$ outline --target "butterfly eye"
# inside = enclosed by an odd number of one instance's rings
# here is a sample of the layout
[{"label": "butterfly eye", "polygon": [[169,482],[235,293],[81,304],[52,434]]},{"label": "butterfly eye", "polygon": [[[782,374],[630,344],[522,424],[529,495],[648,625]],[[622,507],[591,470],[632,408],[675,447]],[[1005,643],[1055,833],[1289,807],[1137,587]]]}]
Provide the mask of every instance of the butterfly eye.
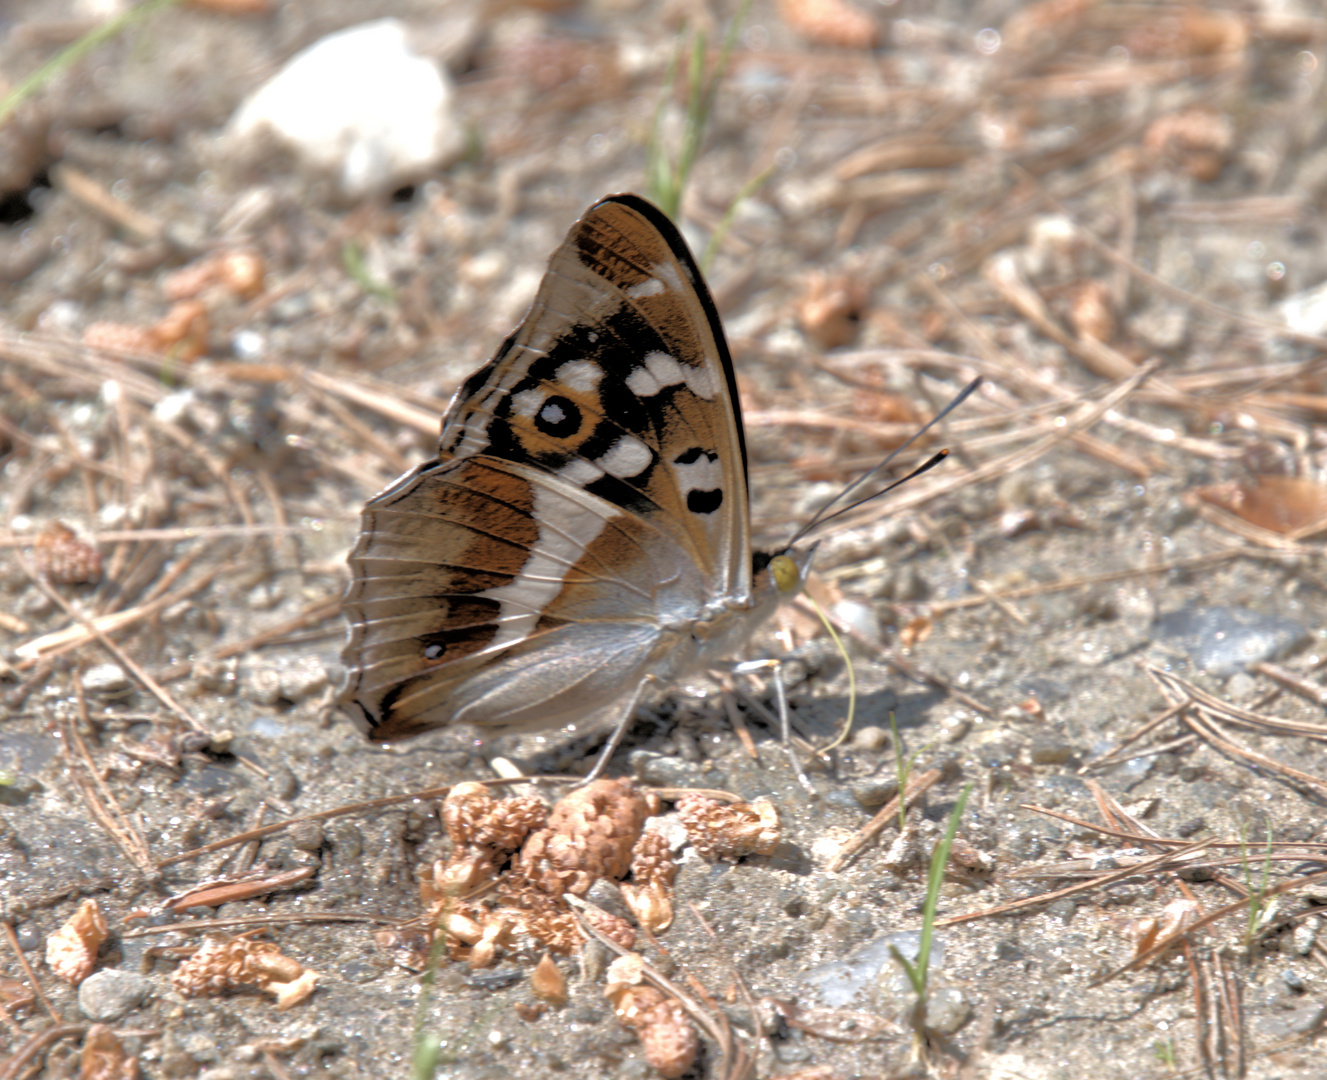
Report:
[{"label": "butterfly eye", "polygon": [[796,563],[793,559],[785,555],[777,555],[770,560],[769,569],[775,583],[781,593],[790,594],[796,592],[800,585],[800,572]]}]

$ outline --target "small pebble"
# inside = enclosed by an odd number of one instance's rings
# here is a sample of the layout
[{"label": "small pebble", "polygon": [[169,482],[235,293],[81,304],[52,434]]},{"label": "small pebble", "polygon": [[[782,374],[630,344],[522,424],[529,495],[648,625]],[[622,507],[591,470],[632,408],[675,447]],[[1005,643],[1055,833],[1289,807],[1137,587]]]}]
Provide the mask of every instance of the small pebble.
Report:
[{"label": "small pebble", "polygon": [[238,685],[237,662],[234,658],[225,660],[204,659],[196,660],[191,673],[198,691],[216,693],[227,696],[234,694]]},{"label": "small pebble", "polygon": [[1250,700],[1258,693],[1258,684],[1254,678],[1243,672],[1237,672],[1227,680],[1225,688],[1228,699],[1237,703]]},{"label": "small pebble", "polygon": [[940,722],[942,740],[947,743],[956,743],[965,737],[971,729],[971,719],[963,714],[955,714],[944,718]]},{"label": "small pebble", "polygon": [[1035,740],[1029,750],[1029,757],[1032,763],[1041,765],[1066,763],[1074,756],[1075,748],[1069,744],[1055,739],[1048,738]]},{"label": "small pebble", "polygon": [[1153,771],[1155,775],[1166,776],[1174,775],[1180,767],[1179,759],[1175,754],[1167,752],[1155,755]]},{"label": "small pebble", "polygon": [[178,1040],[181,1049],[198,1064],[205,1064],[215,1061],[218,1056],[218,1049],[216,1039],[208,1033],[197,1031],[181,1035]]},{"label": "small pebble", "polygon": [[889,745],[890,737],[889,731],[876,725],[866,725],[855,729],[851,736],[850,745],[852,749],[869,752],[878,752]]},{"label": "small pebble", "polygon": [[87,693],[98,696],[115,696],[124,694],[132,689],[132,685],[125,672],[117,663],[102,663],[88,669],[83,675],[83,684]]},{"label": "small pebble", "polygon": [[282,692],[280,674],[276,669],[264,667],[248,673],[244,682],[244,696],[255,704],[269,706],[274,705],[280,700]]},{"label": "small pebble", "polygon": [[284,591],[280,585],[273,581],[263,581],[249,591],[245,600],[245,606],[254,611],[265,611],[270,610],[280,603],[284,597]]},{"label": "small pebble", "polygon": [[279,672],[281,696],[293,702],[300,702],[319,693],[329,685],[329,678],[326,669],[317,657],[305,657]]},{"label": "small pebble", "polygon": [[697,787],[708,786],[698,766],[677,757],[661,756],[638,750],[630,755],[629,762],[633,775],[645,785],[660,787]]},{"label": "small pebble", "polygon": [[781,1064],[798,1064],[810,1061],[813,1055],[809,1048],[797,1042],[781,1041],[775,1044],[774,1048],[776,1057]]},{"label": "small pebble", "polygon": [[1049,917],[1058,921],[1064,925],[1068,925],[1073,918],[1077,906],[1074,900],[1070,898],[1065,898],[1053,902],[1047,906],[1046,913]]},{"label": "small pebble", "polygon": [[860,601],[844,599],[831,606],[831,614],[859,634],[871,641],[879,642],[881,638],[881,628],[879,619],[873,607]]},{"label": "small pebble", "polygon": [[1286,323],[1293,332],[1310,335],[1317,335],[1327,331],[1327,281],[1290,295],[1281,300],[1279,305],[1280,311]]},{"label": "small pebble", "polygon": [[851,786],[851,794],[860,806],[867,809],[874,809],[884,805],[897,794],[898,786],[896,779],[887,777],[872,777],[854,782]]},{"label": "small pebble", "polygon": [[911,565],[905,565],[898,568],[888,582],[887,598],[900,603],[918,602],[926,599],[930,593],[928,583]]},{"label": "small pebble", "polygon": [[112,1022],[120,1019],[143,1002],[153,990],[153,981],[146,976],[116,969],[108,969],[94,973],[82,982],[78,989],[78,1007],[85,1017],[96,1022]]},{"label": "small pebble", "polygon": [[370,982],[380,977],[383,973],[378,967],[363,960],[352,960],[342,965],[339,970],[339,974],[342,980],[354,984],[362,984]]},{"label": "small pebble", "polygon": [[292,846],[298,850],[310,852],[318,851],[322,847],[324,840],[324,835],[321,826],[316,822],[309,821],[299,823],[291,827],[288,833]]},{"label": "small pebble", "polygon": [[622,896],[621,892],[615,884],[601,878],[593,884],[585,897],[587,901],[624,920],[631,921],[633,917]]},{"label": "small pebble", "polygon": [[295,774],[287,767],[280,765],[269,766],[270,776],[270,792],[281,800],[291,800],[298,794],[300,787],[299,781]]},{"label": "small pebble", "polygon": [[1156,350],[1171,351],[1179,348],[1187,338],[1190,314],[1180,306],[1155,304],[1144,309],[1129,320],[1131,332]]},{"label": "small pebble", "polygon": [[925,1018],[926,1026],[932,1031],[945,1035],[953,1035],[970,1019],[972,1007],[957,987],[939,987],[932,991],[926,1003]]}]

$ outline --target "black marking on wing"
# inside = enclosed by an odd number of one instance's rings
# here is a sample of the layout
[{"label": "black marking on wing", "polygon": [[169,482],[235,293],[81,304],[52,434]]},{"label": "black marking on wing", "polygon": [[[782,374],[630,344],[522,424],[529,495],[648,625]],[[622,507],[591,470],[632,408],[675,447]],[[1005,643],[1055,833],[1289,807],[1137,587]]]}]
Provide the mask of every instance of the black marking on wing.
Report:
[{"label": "black marking on wing", "polygon": [[581,411],[572,401],[560,395],[550,395],[540,406],[535,417],[535,426],[544,434],[554,438],[569,438],[580,431],[583,422]]},{"label": "black marking on wing", "polygon": [[688,509],[693,513],[700,514],[709,514],[718,510],[723,501],[723,492],[719,489],[711,490],[692,490],[687,493],[686,501]]},{"label": "black marking on wing", "polygon": [[[748,476],[748,459],[736,375],[718,312],[704,278],[684,240],[671,220],[660,210],[647,200],[632,194],[620,194],[601,200],[596,206],[613,203],[628,207],[646,219],[664,241],[684,269],[709,323],[726,383],[732,407],[738,443],[741,453],[743,479]],[[589,238],[582,234],[583,252]]]}]

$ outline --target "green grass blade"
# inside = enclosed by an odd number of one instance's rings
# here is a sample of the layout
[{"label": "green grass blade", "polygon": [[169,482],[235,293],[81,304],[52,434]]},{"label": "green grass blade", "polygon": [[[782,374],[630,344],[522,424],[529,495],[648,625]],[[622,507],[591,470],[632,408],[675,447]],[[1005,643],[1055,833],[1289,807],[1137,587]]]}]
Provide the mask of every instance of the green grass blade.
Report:
[{"label": "green grass blade", "polygon": [[[742,203],[769,180],[777,170],[777,166],[772,165],[747,182],[739,191],[710,237],[699,260],[702,271],[707,274],[719,247],[730,228]],[[853,714],[855,702],[855,683],[850,662],[848,667],[850,699],[849,716]],[[851,718],[844,730],[843,738],[851,728]],[[822,614],[822,620],[828,628],[829,624]],[[841,739],[825,749],[832,749]],[[847,654],[844,650],[843,655],[847,659]]]},{"label": "green grass blade", "polygon": [[53,56],[22,80],[0,99],[0,124],[6,122],[17,108],[52,78],[73,66],[103,43],[114,38],[126,30],[134,23],[148,17],[157,11],[176,4],[180,0],[147,0],[142,3],[110,19],[81,37]]},{"label": "green grass blade", "polygon": [[921,942],[917,960],[922,997],[927,984],[931,942],[933,938],[935,917],[949,852],[973,785],[969,783],[963,790],[949,818],[944,836],[933,852],[928,877],[927,891],[924,903]]}]

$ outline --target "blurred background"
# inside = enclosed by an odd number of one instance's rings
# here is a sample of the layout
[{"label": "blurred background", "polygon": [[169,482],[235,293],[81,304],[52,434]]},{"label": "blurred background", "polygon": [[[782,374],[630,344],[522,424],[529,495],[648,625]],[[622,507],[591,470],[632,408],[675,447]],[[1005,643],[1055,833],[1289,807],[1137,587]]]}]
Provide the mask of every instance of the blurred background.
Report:
[{"label": "blurred background", "polygon": [[[673,694],[653,713],[620,766],[651,782],[776,789],[800,856],[721,889],[699,876],[687,888],[721,906],[725,943],[754,984],[796,1001],[807,966],[916,918],[918,883],[864,865],[830,876],[810,854],[824,829],[856,830],[894,768],[890,710],[906,745],[947,761],[941,806],[974,781],[969,840],[1015,866],[1089,839],[1029,814],[1025,802],[1097,816],[1079,770],[1093,768],[1162,835],[1310,841],[1320,834],[1324,547],[1327,524],[1327,125],[1322,72],[1327,22],[1317,4],[1284,0],[1215,4],[879,0],[362,2],[358,0],[8,0],[0,10],[0,525],[1,759],[20,846],[0,851],[0,888],[38,937],[55,926],[57,899],[103,886],[120,916],[147,895],[157,861],[262,819],[261,794],[299,813],[480,774],[491,751],[457,731],[392,752],[367,747],[334,711],[345,565],[364,499],[431,453],[445,401],[518,322],[567,227],[603,194],[636,190],[666,207],[703,261],[734,352],[747,424],[757,539],[776,543],[981,374],[985,385],[922,446],[955,450],[947,464],[839,523],[818,552],[813,590],[854,640],[864,735],[814,778],[827,797],[813,807],[767,753],[759,781],[712,698]],[[1239,969],[1246,1011],[1220,1021],[1245,1041],[1205,1042],[1177,986],[1086,987],[1119,922],[1166,902],[1153,887],[953,938],[947,968],[983,1021],[956,1023],[956,1045],[979,1076],[1143,1076],[1180,1066],[1219,1075],[1317,1076],[1298,1043],[1324,1016],[1322,946],[1284,946],[1288,959]],[[289,1053],[328,1075],[377,1075],[411,1037],[412,981],[358,939],[319,929],[298,942],[341,980],[309,1006],[355,1018]],[[437,820],[400,811],[272,858],[320,863],[319,903],[403,915],[413,910],[413,857],[437,837]],[[804,728],[821,743],[843,722],[848,678],[810,616],[793,610],[755,643],[756,656],[794,649],[794,702]],[[65,774],[75,721],[143,842],[138,861],[86,836],[99,820]],[[219,1003],[170,1022],[210,1043],[135,1044],[185,1075],[222,1066],[257,1037]],[[1155,671],[1197,679],[1225,702],[1288,711],[1303,728],[1257,728],[1245,744],[1173,720],[1188,691]],[[894,1052],[790,1038],[760,1075],[886,1075]],[[562,1027],[531,1029],[459,1056],[475,1076],[548,1076]],[[493,990],[452,975],[441,1025],[470,1032],[487,1023]],[[595,748],[551,737],[524,749],[537,768],[584,768]],[[608,1018],[590,1016],[581,1057],[625,1070]]]}]

